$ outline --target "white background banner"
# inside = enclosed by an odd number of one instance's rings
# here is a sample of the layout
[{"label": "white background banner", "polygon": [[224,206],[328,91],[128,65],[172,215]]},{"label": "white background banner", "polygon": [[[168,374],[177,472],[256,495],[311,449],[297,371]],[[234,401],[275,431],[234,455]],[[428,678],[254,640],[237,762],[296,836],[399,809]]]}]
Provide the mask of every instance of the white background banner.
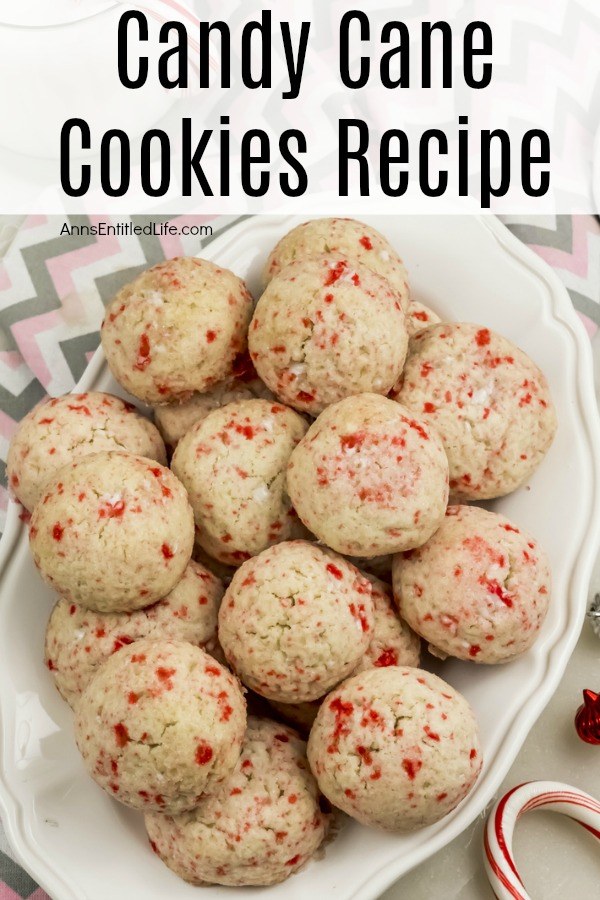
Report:
[{"label": "white background banner", "polygon": [[[256,3],[233,0],[142,0],[138,3],[95,0],[0,0],[0,211],[5,213],[280,212],[357,214],[480,210],[502,213],[575,213],[594,211],[594,180],[600,178],[596,132],[600,124],[600,10],[597,0],[387,0]],[[144,85],[127,89],[119,79],[119,21],[132,10],[142,15],[129,23],[121,49],[122,73]],[[158,79],[163,68],[170,81],[188,84],[168,89]],[[200,23],[223,26],[207,39]]]}]

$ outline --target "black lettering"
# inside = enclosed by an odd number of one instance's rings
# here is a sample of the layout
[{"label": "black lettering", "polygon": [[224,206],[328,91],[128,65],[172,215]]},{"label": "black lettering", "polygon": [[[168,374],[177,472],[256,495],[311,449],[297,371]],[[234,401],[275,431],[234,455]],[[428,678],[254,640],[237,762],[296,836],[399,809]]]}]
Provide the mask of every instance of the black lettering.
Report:
[{"label": "black lettering", "polygon": [[210,58],[211,54],[210,43],[210,35],[212,31],[218,31],[220,38],[219,46],[220,70],[220,88],[230,88],[231,48],[231,40],[229,27],[224,21],[218,21],[211,24],[201,20],[199,30],[199,83],[201,88],[210,88]]},{"label": "black lettering", "polygon": [[[399,171],[396,183],[393,185],[390,178],[390,166],[395,165],[406,165],[409,161],[409,141],[405,132],[398,129],[390,129],[383,134],[380,146],[380,181],[383,192],[388,196],[396,197],[404,195],[408,187],[409,181],[408,171]],[[398,154],[392,157],[390,146],[393,140],[398,143]]]},{"label": "black lettering", "polygon": [[[401,87],[404,83],[408,88],[410,79],[409,56],[410,36],[408,28],[404,22],[387,22],[382,30],[381,41],[386,44],[390,43],[393,32],[397,31],[400,36],[398,46],[385,52],[381,57],[380,70],[380,76],[383,86],[390,89]],[[394,56],[399,56],[398,62],[399,74],[394,79],[391,74],[391,66]]]},{"label": "black lettering", "polygon": [[448,155],[448,143],[447,138],[444,132],[438,129],[430,129],[423,132],[421,137],[419,149],[419,181],[421,190],[425,196],[432,197],[438,197],[444,194],[448,183],[448,174],[447,170],[440,170],[438,182],[436,186],[432,187],[430,183],[430,162],[429,158],[430,150],[430,143],[433,138],[438,141],[438,153]]},{"label": "black lettering", "polygon": [[289,90],[282,93],[282,99],[295,99],[299,96],[302,80],[310,29],[310,22],[302,22],[299,39],[297,56],[295,59],[292,42],[290,26],[288,22],[281,22],[281,28],[282,38],[290,86]]},{"label": "black lettering", "polygon": [[[188,88],[188,67],[187,32],[184,23],[174,21],[165,23],[160,30],[159,43],[168,43],[171,30],[177,35],[177,44],[160,55],[158,63],[158,75],[160,84],[167,89],[178,87],[183,88]],[[172,79],[169,74],[169,63],[172,58],[176,58],[177,76]]]},{"label": "black lettering", "polygon": [[[271,44],[270,40],[271,24],[271,12],[263,9],[260,22],[254,21],[247,23],[242,30],[241,49],[241,72],[244,85],[250,89],[271,88]],[[260,61],[260,76],[255,79],[252,73],[252,60],[253,56]],[[260,39],[260,49],[253,53],[253,35],[257,32]]]},{"label": "black lettering", "polygon": [[[490,26],[486,22],[476,21],[468,24],[464,32],[463,47],[463,58],[464,78],[467,85],[474,89],[481,89],[489,86],[492,76],[492,62],[484,62],[478,79],[474,76],[473,65],[475,56],[491,56],[493,47],[493,38]],[[474,48],[474,36],[478,30],[482,35],[482,47]]]},{"label": "black lettering", "polygon": [[192,195],[192,181],[191,176],[193,172],[204,196],[213,196],[213,192],[208,181],[205,176],[201,164],[202,157],[213,131],[209,129],[204,130],[192,153],[192,135],[191,131],[192,121],[190,117],[184,117],[182,121],[182,196],[188,197]]},{"label": "black lettering", "polygon": [[[252,166],[256,163],[269,165],[270,161],[270,147],[268,135],[262,129],[252,129],[244,134],[241,143],[241,180],[242,188],[247,195],[254,197],[264,196],[268,190],[270,181],[270,175],[268,169],[260,171],[258,184],[255,188],[252,182]],[[258,140],[260,147],[258,154],[252,154],[252,145],[254,140]]]},{"label": "black lettering", "polygon": [[[170,141],[168,136],[163,130],[153,129],[144,133],[141,144],[141,183],[144,193],[149,196],[156,197],[164,196],[168,191],[170,184]],[[160,145],[160,180],[158,186],[154,187],[152,183],[151,173],[152,169],[152,143],[156,139]]]},{"label": "black lettering", "polygon": [[422,88],[431,88],[431,77],[432,63],[431,59],[432,41],[432,35],[434,31],[440,31],[442,38],[442,45],[436,55],[442,60],[442,87],[447,88],[452,88],[452,30],[448,22],[440,21],[433,23],[423,21],[421,30],[422,52]]},{"label": "black lettering", "polygon": [[[523,189],[528,196],[537,197],[542,196],[547,193],[550,183],[550,170],[541,171],[539,177],[539,187],[533,187],[531,179],[531,168],[532,164],[550,165],[550,140],[548,135],[544,130],[533,129],[526,132],[523,137],[521,151],[521,177]],[[532,153],[532,143],[536,138],[539,142],[539,154],[535,156]]]},{"label": "black lettering", "polygon": [[[339,180],[339,196],[348,196],[349,190],[349,160],[358,161],[359,171],[359,188],[361,196],[369,196],[369,171],[368,162],[365,156],[369,146],[369,130],[365,121],[357,119],[341,119],[339,123],[339,160],[338,164]],[[349,149],[349,133],[352,128],[358,129],[358,147],[354,150]]]},{"label": "black lettering", "polygon": [[[127,191],[130,184],[131,158],[129,137],[125,132],[119,129],[111,129],[104,134],[101,141],[100,154],[100,172],[102,189],[106,195],[113,197],[122,197]],[[118,146],[118,154],[116,167],[119,181],[114,187],[111,177],[113,169],[112,162],[113,152],[112,147],[114,141]]]},{"label": "black lettering", "polygon": [[340,23],[340,76],[345,86],[352,89],[358,89],[363,87],[368,83],[370,72],[370,56],[360,56],[359,77],[354,80],[350,73],[350,26],[355,20],[359,25],[361,42],[368,41],[370,37],[370,28],[367,14],[358,10],[351,10],[344,14]]},{"label": "black lettering", "polygon": [[[306,192],[308,185],[308,180],[306,170],[297,158],[297,154],[302,154],[307,152],[307,145],[306,138],[302,131],[295,129],[288,129],[283,132],[280,138],[279,145],[280,152],[283,159],[288,164],[297,177],[297,185],[295,188],[291,186],[289,174],[285,173],[281,173],[279,178],[282,191],[286,196],[295,197],[301,196]],[[296,155],[293,154],[289,146],[290,140],[295,140],[297,146]]]},{"label": "black lettering", "polygon": [[147,42],[149,38],[147,20],[144,14],[138,11],[130,11],[124,13],[120,18],[118,28],[118,73],[121,83],[126,87],[132,89],[141,88],[146,82],[148,75],[148,58],[144,56],[138,56],[139,66],[137,76],[131,80],[128,73],[128,27],[130,22],[136,21],[138,25],[138,36],[140,41]]},{"label": "black lettering", "polygon": [[60,142],[60,174],[62,190],[70,197],[80,197],[86,194],[89,189],[91,180],[91,169],[89,165],[81,165],[81,179],[78,186],[74,186],[71,180],[71,135],[74,129],[79,129],[81,133],[81,149],[89,150],[91,146],[91,137],[89,125],[84,119],[74,118],[66,121],[61,129]]},{"label": "black lettering", "polygon": [[[511,168],[510,155],[510,139],[508,133],[503,129],[497,129],[493,131],[483,130],[481,136],[481,203],[484,208],[490,208],[490,196],[504,196],[509,189]],[[491,144],[496,137],[500,142],[500,181],[497,187],[491,185]]]}]

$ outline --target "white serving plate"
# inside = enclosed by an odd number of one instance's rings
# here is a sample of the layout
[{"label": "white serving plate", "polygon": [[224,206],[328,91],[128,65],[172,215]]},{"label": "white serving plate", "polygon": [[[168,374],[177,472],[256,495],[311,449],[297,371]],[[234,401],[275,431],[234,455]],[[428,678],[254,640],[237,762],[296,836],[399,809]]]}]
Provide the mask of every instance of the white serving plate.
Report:
[{"label": "white serving plate", "polygon": [[[578,636],[585,612],[589,577],[598,542],[600,501],[598,451],[600,445],[589,342],[565,291],[551,270],[492,217],[367,217],[401,252],[409,269],[414,296],[435,308],[444,317],[484,323],[517,342],[539,363],[548,376],[558,413],[559,431],[547,457],[528,485],[492,506],[535,533],[551,556],[555,594],[539,641],[524,657],[506,666],[490,668],[450,660],[439,668],[444,677],[468,697],[480,721],[485,765],[475,789],[454,812],[435,825],[406,836],[386,835],[349,822],[320,862],[311,864],[283,885],[265,890],[204,888],[202,900],[248,896],[304,900],[308,895],[343,900],[372,900],[398,878],[459,834],[488,804],[506,774],[528,732],[558,684]],[[43,634],[54,596],[39,577],[29,557],[26,530],[12,504],[0,552],[0,710],[2,725],[0,804],[8,837],[19,859],[55,900],[164,900],[191,900],[199,897],[198,889],[181,882],[149,851],[141,816],[115,803],[88,779],[73,743],[70,712],[57,693],[42,661]],[[260,269],[268,249],[298,219],[262,217],[243,221],[208,246],[205,255],[247,277],[251,288],[258,290]],[[77,388],[117,391],[99,350]]]}]

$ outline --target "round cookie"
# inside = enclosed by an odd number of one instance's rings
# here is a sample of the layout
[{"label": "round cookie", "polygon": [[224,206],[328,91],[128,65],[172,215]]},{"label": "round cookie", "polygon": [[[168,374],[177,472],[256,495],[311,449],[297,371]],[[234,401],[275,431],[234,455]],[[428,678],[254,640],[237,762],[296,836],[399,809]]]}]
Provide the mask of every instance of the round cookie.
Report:
[{"label": "round cookie", "polygon": [[166,463],[166,452],[161,436],[154,425],[137,411],[134,406],[113,395],[101,392],[90,391],[86,393],[72,394],[45,400],[28,413],[19,424],[10,444],[7,461],[7,474],[8,484],[17,498],[27,510],[31,511],[42,495],[44,486],[62,466],[91,453],[110,450],[123,450],[156,460],[162,464]]},{"label": "round cookie", "polygon": [[236,356],[245,350],[247,328],[252,312],[253,301],[243,281],[231,272],[206,260],[193,258],[177,258],[159,264],[141,273],[134,281],[122,288],[108,306],[101,331],[102,343],[108,364],[116,380],[133,395],[150,404],[187,400],[194,391],[204,392],[231,374]]},{"label": "round cookie", "polygon": [[389,392],[402,371],[408,344],[405,317],[398,295],[385,279],[348,257],[332,254],[293,261],[273,278],[258,302],[251,324],[248,338],[251,357],[262,380],[283,402],[314,416],[330,404],[349,396],[367,391],[384,394]]},{"label": "round cookie", "polygon": [[305,755],[305,744],[293,730],[268,720],[249,717],[242,753],[233,773],[214,794],[202,800],[194,810],[173,817],[155,813],[146,815],[145,822],[152,848],[171,869],[184,880],[196,884],[245,885],[265,886],[282,882],[306,863],[318,850],[327,832],[329,817],[320,807],[317,786],[309,770]]},{"label": "round cookie", "polygon": [[401,259],[385,237],[373,228],[359,221],[345,218],[321,218],[304,223],[291,230],[277,244],[269,256],[264,269],[264,281],[267,285],[281,270],[294,261],[325,254],[343,255],[365,266],[386,279],[400,296],[403,309],[407,308],[409,301],[409,289],[407,272]]},{"label": "round cookie", "polygon": [[423,418],[376,394],[362,394],[341,401],[327,408],[312,425],[292,454],[288,468],[288,488],[293,505],[306,527],[322,541],[337,552],[359,557],[372,557],[406,550],[424,543],[436,529],[443,519],[448,497],[448,463],[440,438]]},{"label": "round cookie", "polygon": [[528,479],[542,460],[552,441],[556,430],[556,416],[546,380],[542,372],[526,354],[505,338],[488,329],[466,323],[443,323],[429,327],[411,340],[404,372],[393,393],[398,401],[424,418],[440,433],[449,460],[451,496],[455,499],[485,499],[504,495],[516,489]]},{"label": "round cookie", "polygon": [[364,824],[398,832],[411,831],[433,823],[447,815],[468,794],[482,766],[477,724],[472,711],[464,697],[435,675],[417,668],[393,667],[368,669],[346,681],[327,697],[319,710],[308,741],[308,759],[321,791],[337,807]]},{"label": "round cookie", "polygon": [[172,469],[187,490],[196,521],[196,540],[209,555],[228,565],[237,565],[274,544],[306,533],[293,510],[287,493],[286,472],[290,454],[307,430],[307,422],[293,410],[272,401],[253,399],[232,403],[210,413],[190,429],[179,442],[171,463]]},{"label": "round cookie", "polygon": [[217,646],[217,616],[224,589],[219,579],[198,563],[190,561],[180,580],[167,596],[150,606],[130,613],[101,614],[86,609],[61,598],[54,607],[47,626],[45,645],[45,661],[63,698],[73,707],[100,665],[121,648],[143,638],[182,640],[200,646],[212,655]]},{"label": "round cookie", "polygon": [[29,535],[33,558],[44,579],[67,601],[101,612],[126,612],[149,605],[169,593],[180,579],[190,559],[194,540],[193,514],[184,488],[170,470],[149,459],[118,452],[101,452],[86,456],[62,468],[46,486],[45,492],[33,511]]},{"label": "round cookie", "polygon": [[168,404],[159,406],[154,409],[155,422],[167,446],[174,450],[179,441],[192,426],[203,419],[211,412],[233,402],[258,398],[275,401],[275,397],[257,376],[252,365],[253,375],[235,377],[220,383],[204,394],[194,393],[190,399],[178,404]]},{"label": "round cookie", "polygon": [[212,791],[231,774],[238,760],[246,727],[245,702],[239,684],[232,674],[201,649],[183,641],[140,640],[112,655],[98,670],[82,695],[76,707],[75,738],[89,774],[105,790],[120,802],[137,809],[176,813],[195,807],[205,792]]},{"label": "round cookie", "polygon": [[409,305],[406,316],[406,325],[409,337],[411,338],[420,331],[431,325],[441,322],[441,318],[427,306],[425,304],[412,300]]},{"label": "round cookie", "polygon": [[367,576],[372,586],[371,596],[373,604],[373,632],[370,644],[353,674],[360,672],[373,667],[402,666],[419,667],[421,651],[421,642],[419,637],[399,615],[394,603],[391,587],[373,576]]},{"label": "round cookie", "polygon": [[234,576],[225,594],[219,613],[219,639],[229,663],[246,685],[267,699],[290,703],[314,700],[323,695],[355,669],[369,645],[373,629],[373,613],[370,582],[347,561],[308,542],[293,541],[277,544],[243,564]]},{"label": "round cookie", "polygon": [[393,569],[394,592],[402,615],[415,630],[430,643],[432,652],[437,655],[448,655],[481,663],[500,663],[509,661],[529,649],[537,637],[547,611],[551,580],[549,563],[544,552],[530,535],[502,516],[478,507],[450,506],[441,527],[424,546],[395,558]]}]

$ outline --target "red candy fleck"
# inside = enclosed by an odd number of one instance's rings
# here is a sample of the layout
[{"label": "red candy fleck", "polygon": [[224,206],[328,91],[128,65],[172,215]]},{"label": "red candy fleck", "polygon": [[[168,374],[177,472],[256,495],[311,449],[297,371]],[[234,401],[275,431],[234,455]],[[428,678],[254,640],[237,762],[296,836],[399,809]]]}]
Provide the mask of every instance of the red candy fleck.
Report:
[{"label": "red candy fleck", "polygon": [[113,731],[114,729],[115,736],[118,746],[122,748],[126,746],[130,739],[128,731],[126,727],[123,723],[118,723],[120,724],[115,725]]},{"label": "red candy fleck", "polygon": [[125,509],[125,503],[122,499],[112,503],[110,500],[105,501],[99,508],[98,514],[100,518],[120,518],[123,516]]},{"label": "red candy fleck", "polygon": [[294,804],[297,802],[297,798],[298,799],[296,794],[290,794],[288,797],[288,802],[293,805]]},{"label": "red candy fleck", "polygon": [[384,667],[397,665],[398,663],[397,655],[395,650],[391,648],[387,648],[382,652],[378,658],[374,663],[374,666],[379,667]]},{"label": "red candy fleck", "polygon": [[336,566],[332,563],[328,563],[325,569],[337,579],[337,580],[341,580],[343,578],[343,574],[341,570]]},{"label": "red candy fleck", "polygon": [[481,649],[479,645],[472,645],[469,649],[469,655],[473,658],[477,656],[481,651]]},{"label": "red candy fleck", "polygon": [[423,729],[426,735],[432,740],[439,742],[440,740],[439,733],[438,735],[435,731],[434,733],[426,724]]},{"label": "red candy fleck", "polygon": [[134,368],[140,371],[144,371],[151,361],[150,352],[150,345],[148,335],[144,332],[140,337],[137,360],[134,366]]},{"label": "red candy fleck", "polygon": [[275,735],[275,739],[283,743],[288,743],[289,741],[289,736],[283,733],[279,733]]},{"label": "red candy fleck", "polygon": [[71,604],[69,610],[69,612],[71,616],[75,614],[76,610],[76,606],[73,604]]},{"label": "red candy fleck", "polygon": [[128,703],[132,705],[136,704],[139,698],[138,694],[132,691],[128,693]]},{"label": "red candy fleck", "polygon": [[335,284],[342,276],[347,265],[345,261],[339,261],[335,266],[330,269],[326,278],[325,283],[324,281],[325,286],[329,286]]},{"label": "red candy fleck", "polygon": [[300,858],[301,858],[299,854],[297,854],[294,856],[286,862],[286,865],[290,866],[295,865],[299,862]]},{"label": "red candy fleck", "polygon": [[230,792],[230,796],[234,796],[238,795],[242,793],[242,791],[241,789],[236,787],[237,788],[233,788]]},{"label": "red candy fleck", "polygon": [[421,424],[414,420],[409,420],[408,424],[412,429],[416,430],[421,437],[425,440],[429,440],[429,436]]},{"label": "red candy fleck", "polygon": [[482,347],[489,344],[491,338],[489,329],[480,329],[476,334],[475,338],[478,346]]},{"label": "red candy fleck", "polygon": [[476,758],[478,754],[477,753],[476,749],[472,748],[470,751],[469,758],[472,760]]},{"label": "red candy fleck", "polygon": [[167,543],[163,543],[161,547],[161,551],[164,558],[168,560],[173,558],[174,554],[172,549]]},{"label": "red candy fleck", "polygon": [[208,330],[206,333],[206,337],[207,343],[211,343],[215,341],[217,336],[217,333],[213,330]]},{"label": "red candy fleck", "polygon": [[344,450],[359,447],[364,443],[366,436],[365,432],[363,431],[352,434],[340,436],[340,441],[341,445]]},{"label": "red candy fleck", "polygon": [[511,596],[503,590],[501,585],[495,580],[489,580],[482,576],[479,579],[479,583],[487,587],[488,592],[498,597],[507,607],[512,608],[513,604],[513,600]]},{"label": "red candy fleck", "polygon": [[54,420],[54,418],[50,418],[46,417],[39,421],[39,424],[51,424]]},{"label": "red candy fleck", "polygon": [[314,401],[315,397],[314,395],[308,392],[302,390],[298,392],[297,397],[300,400],[304,402],[310,402]]},{"label": "red candy fleck", "polygon": [[423,406],[423,412],[426,413],[431,413],[435,412],[436,408],[434,404],[430,402],[425,402]]},{"label": "red candy fleck", "polygon": [[424,311],[413,311],[415,312],[411,312],[412,317],[418,320],[423,322],[428,321],[429,318],[427,313]]},{"label": "red candy fleck", "polygon": [[195,754],[195,760],[198,765],[205,765],[209,763],[213,757],[213,750],[208,744],[204,743],[200,743],[197,747]]},{"label": "red candy fleck", "polygon": [[365,607],[361,604],[357,609],[354,603],[349,603],[349,609],[354,618],[355,618],[360,622],[363,632],[367,632],[369,629],[369,625],[365,613]]},{"label": "red candy fleck", "polygon": [[367,235],[363,235],[359,240],[359,242],[363,247],[366,250],[371,250],[374,248],[370,239]]},{"label": "red candy fleck", "polygon": [[441,793],[436,796],[437,803],[438,802],[442,802],[448,796],[446,791]]},{"label": "red candy fleck", "polygon": [[176,673],[176,669],[172,668],[169,669],[161,666],[156,669],[156,673],[158,678],[163,682],[168,682],[172,676]]},{"label": "red candy fleck", "polygon": [[51,671],[55,671],[56,670],[56,666],[55,665],[51,659],[48,659],[46,664],[48,669]]},{"label": "red candy fleck", "polygon": [[372,758],[371,751],[363,746],[359,745],[356,749],[358,754],[366,765],[372,765]]},{"label": "red candy fleck", "polygon": [[252,426],[248,425],[241,426],[243,425],[235,424],[235,431],[239,434],[243,435],[247,440],[252,440],[256,433],[255,430]]},{"label": "red candy fleck", "polygon": [[422,762],[419,760],[414,760],[406,758],[402,760],[402,767],[411,781],[415,779],[416,775],[422,766]]},{"label": "red candy fleck", "polygon": [[61,541],[64,533],[64,527],[60,523],[56,523],[53,527],[52,532],[53,539],[59,542]]},{"label": "red candy fleck", "polygon": [[[117,651],[126,645],[129,645],[133,643],[133,638],[123,635],[116,638],[113,645],[113,653]],[[132,661],[137,661],[139,657],[132,657]]]}]

